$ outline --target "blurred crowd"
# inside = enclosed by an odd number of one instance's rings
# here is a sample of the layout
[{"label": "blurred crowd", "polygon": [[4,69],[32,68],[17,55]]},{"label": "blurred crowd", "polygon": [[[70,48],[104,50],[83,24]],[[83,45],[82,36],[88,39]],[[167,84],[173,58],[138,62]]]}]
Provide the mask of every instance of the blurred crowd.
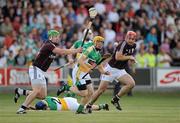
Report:
[{"label": "blurred crowd", "polygon": [[[50,29],[55,29],[61,31],[61,37],[60,46],[63,48],[70,48],[75,41],[81,39],[85,28],[88,22],[88,8],[94,6],[98,12],[98,16],[94,20],[92,28],[94,35],[100,35],[105,37],[105,42],[104,51],[111,53],[114,51],[115,46],[115,42],[119,43],[124,40],[125,35],[128,30],[136,31],[137,35],[137,50],[135,56],[138,62],[136,66],[141,68],[152,67],[159,67],[180,66],[180,0],[0,0],[0,67],[9,66],[28,66],[32,62],[43,42],[44,42],[48,39],[47,32]],[[58,65],[63,64],[66,60],[65,56],[59,56],[52,65]]]}]

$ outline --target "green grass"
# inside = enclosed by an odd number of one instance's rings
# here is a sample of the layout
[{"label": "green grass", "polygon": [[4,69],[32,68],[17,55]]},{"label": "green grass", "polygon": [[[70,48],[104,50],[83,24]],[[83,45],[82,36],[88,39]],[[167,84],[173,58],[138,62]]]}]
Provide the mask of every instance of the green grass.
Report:
[{"label": "green grass", "polygon": [[[123,110],[121,111],[117,111],[111,104],[110,107],[110,111],[98,111],[91,113],[93,114],[81,115],[83,114],[78,115],[73,112],[67,111],[62,112],[54,111],[28,111],[28,113],[23,115],[19,115],[15,114],[16,111],[24,99],[25,98],[21,98],[21,100],[16,104],[12,101],[13,97],[13,95],[7,94],[0,94],[0,123],[180,123],[180,93],[154,93],[136,92],[133,97],[128,97],[126,96],[122,98],[121,102]],[[100,98],[97,103],[109,103],[110,105],[111,94],[107,93],[100,97]]]}]

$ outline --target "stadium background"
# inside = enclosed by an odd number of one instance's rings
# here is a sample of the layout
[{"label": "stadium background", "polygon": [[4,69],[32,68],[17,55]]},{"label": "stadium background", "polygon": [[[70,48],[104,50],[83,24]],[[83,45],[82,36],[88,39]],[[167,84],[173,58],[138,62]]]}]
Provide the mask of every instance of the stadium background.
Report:
[{"label": "stadium background", "polygon": [[[166,101],[169,112],[168,116],[174,113],[176,114],[168,119],[172,122],[180,122],[180,104],[179,100],[180,80],[180,4],[180,0],[0,0],[0,94],[4,99],[0,100],[1,107],[0,112],[2,115],[5,110],[4,106],[10,106],[15,111],[18,106],[11,103],[11,98],[14,88],[18,86],[22,87],[29,88],[29,80],[27,72],[27,69],[33,60],[43,42],[47,40],[47,31],[50,29],[56,29],[62,32],[62,38],[59,45],[63,48],[70,48],[75,41],[82,38],[83,32],[88,22],[88,8],[93,6],[98,10],[98,15],[93,23],[92,28],[94,35],[100,35],[105,37],[105,45],[103,50],[108,53],[112,53],[114,49],[114,43],[123,41],[125,35],[128,30],[134,30],[137,34],[137,46],[136,57],[138,62],[136,65],[136,70],[132,72],[132,74],[136,81],[136,86],[133,93],[134,97],[131,99],[125,97],[125,107],[130,106],[131,113],[126,115],[133,115],[134,109],[131,109],[133,105],[131,101],[137,106],[136,101],[141,101],[145,107],[147,102],[143,103],[147,98],[145,97],[150,96],[149,101],[153,101],[150,99]],[[54,61],[50,70],[47,75],[49,86],[48,88],[52,95],[59,86],[59,81],[67,80],[68,74],[71,70],[70,68],[64,68],[54,73],[53,69],[67,62],[66,56],[60,56]],[[93,74],[93,79],[96,88],[98,86],[99,78],[99,74],[96,70]],[[112,92],[113,84],[111,84],[107,96],[105,95],[100,102],[103,100],[107,101]],[[161,102],[155,101],[155,107],[157,106],[161,107]],[[9,117],[6,114],[0,121],[5,122],[4,118]],[[155,121],[149,120],[149,122],[155,122],[160,123],[162,119]],[[166,105],[158,115],[162,114]],[[9,114],[13,113],[13,110],[5,113]],[[177,103],[174,106],[171,102]],[[177,112],[172,109],[179,109]],[[107,123],[108,120],[102,121]],[[144,112],[140,112],[141,116]],[[166,114],[161,117],[166,117]],[[138,117],[132,117],[135,119]],[[170,120],[171,118],[176,120]],[[133,120],[129,120],[131,123]],[[168,120],[164,120],[166,123]]]}]

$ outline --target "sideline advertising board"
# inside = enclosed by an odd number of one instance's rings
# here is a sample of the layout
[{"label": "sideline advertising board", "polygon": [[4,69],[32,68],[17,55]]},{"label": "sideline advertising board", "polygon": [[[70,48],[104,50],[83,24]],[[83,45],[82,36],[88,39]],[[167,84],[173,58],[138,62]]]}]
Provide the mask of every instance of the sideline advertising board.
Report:
[{"label": "sideline advertising board", "polygon": [[176,68],[166,68],[168,69],[162,68],[158,68],[157,71],[157,87],[180,87],[180,69]]}]

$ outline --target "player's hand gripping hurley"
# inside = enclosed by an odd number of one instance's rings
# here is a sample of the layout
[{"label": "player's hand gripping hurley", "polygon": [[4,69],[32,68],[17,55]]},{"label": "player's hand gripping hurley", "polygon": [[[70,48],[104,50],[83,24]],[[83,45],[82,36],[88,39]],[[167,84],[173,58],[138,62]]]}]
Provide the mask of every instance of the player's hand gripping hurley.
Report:
[{"label": "player's hand gripping hurley", "polygon": [[[102,58],[98,64],[95,65],[97,66],[95,66],[90,70],[93,70],[104,61],[111,57],[111,54],[107,53],[108,54],[104,54]],[[81,78],[83,79],[90,73],[88,72]]]}]

